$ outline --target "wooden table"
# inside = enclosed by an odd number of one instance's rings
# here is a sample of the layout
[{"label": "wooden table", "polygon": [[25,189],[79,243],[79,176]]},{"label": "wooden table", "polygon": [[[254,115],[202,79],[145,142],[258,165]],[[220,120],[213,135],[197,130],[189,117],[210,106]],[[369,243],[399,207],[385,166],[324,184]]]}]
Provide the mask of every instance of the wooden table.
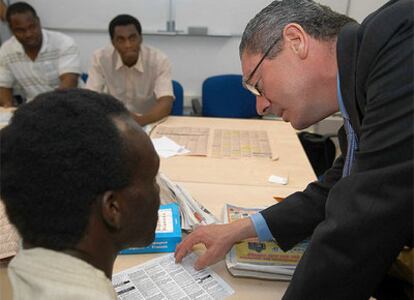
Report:
[{"label": "wooden table", "polygon": [[[273,150],[278,156],[278,160],[264,159],[221,159],[205,157],[179,156],[161,160],[160,170],[191,193],[193,197],[221,219],[223,204],[228,203],[243,206],[267,206],[277,203],[272,196],[279,196],[284,197],[296,191],[304,188],[310,181],[315,180],[315,176],[294,130],[286,123],[280,121],[202,118],[190,117],[169,117],[161,126],[189,126],[215,128],[249,130],[267,130]],[[236,291],[231,299],[280,299],[288,286],[287,282],[240,278],[232,277],[228,272],[223,261],[211,267]],[[115,262],[114,273],[121,271],[164,254],[142,254],[138,255],[120,255]],[[0,281],[1,299],[6,299],[10,292],[10,288],[7,281],[6,268],[0,266]],[[289,177],[289,182],[286,186],[268,183],[267,179],[271,174]],[[199,246],[197,251],[201,251]]]},{"label": "wooden table", "polygon": [[[259,120],[205,118],[187,117],[170,117],[161,126],[182,127],[189,126],[215,128],[253,130],[264,130],[268,131],[272,146],[278,155],[278,160],[234,159],[230,160],[207,157],[177,156],[161,160],[160,170],[191,193],[193,197],[222,220],[222,211],[224,203],[252,207],[272,205],[276,203],[273,196],[285,197],[294,192],[303,189],[310,181],[315,180],[315,175],[299,141],[295,132],[290,125],[281,121]],[[226,268],[223,260],[211,267],[236,291],[230,299],[281,299],[288,285],[288,282],[241,278],[236,278],[230,275]],[[114,272],[118,272],[163,254],[148,254],[146,255],[130,255],[118,256],[114,266]],[[280,175],[288,175],[290,182],[286,185],[268,184],[267,179],[271,174]],[[202,251],[200,246],[196,251]]]}]

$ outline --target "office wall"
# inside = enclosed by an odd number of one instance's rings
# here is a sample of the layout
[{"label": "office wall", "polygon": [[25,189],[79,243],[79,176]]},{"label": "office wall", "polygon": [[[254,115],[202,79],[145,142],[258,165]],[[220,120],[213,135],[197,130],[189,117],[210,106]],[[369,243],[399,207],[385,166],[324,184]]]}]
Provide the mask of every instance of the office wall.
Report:
[{"label": "office wall", "polygon": [[[201,93],[201,85],[204,79],[212,75],[230,73],[241,73],[240,63],[238,55],[239,35],[243,29],[247,20],[272,0],[173,0],[177,3],[173,12],[177,29],[185,29],[189,25],[209,27],[209,33],[216,34],[222,36],[182,36],[160,35],[144,35],[144,42],[160,49],[168,55],[173,65],[173,78],[182,83],[187,101],[192,97],[199,97]],[[127,11],[141,19],[145,31],[154,31],[165,28],[164,20],[168,17],[168,0],[74,0],[70,1],[62,0],[25,0],[35,6],[45,26],[55,28],[73,37],[81,48],[82,69],[88,71],[91,56],[94,50],[109,43],[109,37],[105,27],[113,15]],[[372,11],[381,6],[387,0],[349,0],[325,0],[321,2],[344,14],[349,9],[349,15],[360,21]]]}]

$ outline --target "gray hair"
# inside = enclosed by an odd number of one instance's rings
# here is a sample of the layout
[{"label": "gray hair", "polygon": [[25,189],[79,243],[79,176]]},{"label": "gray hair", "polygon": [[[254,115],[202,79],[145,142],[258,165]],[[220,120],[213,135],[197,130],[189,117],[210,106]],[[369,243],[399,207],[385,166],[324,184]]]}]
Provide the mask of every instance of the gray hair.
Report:
[{"label": "gray hair", "polygon": [[247,25],[243,34],[239,49],[240,57],[245,50],[252,54],[264,54],[275,42],[276,44],[267,57],[273,58],[279,53],[282,48],[282,33],[285,26],[290,23],[296,23],[302,26],[306,32],[312,37],[319,40],[328,41],[336,38],[343,26],[350,22],[355,22],[353,19],[347,16],[333,11],[328,7],[315,2],[311,0],[285,0],[281,1],[274,1],[257,14]]}]

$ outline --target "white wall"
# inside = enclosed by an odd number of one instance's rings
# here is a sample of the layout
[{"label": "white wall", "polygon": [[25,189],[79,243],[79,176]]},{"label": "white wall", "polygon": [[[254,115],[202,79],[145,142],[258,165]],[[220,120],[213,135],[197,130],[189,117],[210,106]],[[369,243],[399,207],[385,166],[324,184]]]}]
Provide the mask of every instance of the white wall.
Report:
[{"label": "white wall", "polygon": [[[241,73],[241,69],[238,54],[238,47],[241,36],[207,36],[203,37],[197,36],[182,36],[144,35],[144,42],[160,49],[168,55],[173,65],[173,79],[178,80],[183,86],[187,102],[192,97],[199,97],[201,93],[201,86],[204,79],[213,75],[231,73]],[[91,31],[74,29],[74,24],[79,24],[83,22],[72,22],[69,27],[60,26],[59,30],[74,38],[81,48],[82,69],[88,71],[90,58],[94,50],[105,45],[109,42],[109,36],[105,29],[107,24],[98,30]],[[229,11],[229,18],[225,19],[225,12],[232,6],[228,4],[232,2],[236,11],[242,0],[185,0],[189,3],[193,2],[196,8],[208,4],[209,10],[212,12],[209,29],[214,28],[217,34],[234,33],[234,27],[232,22],[241,24],[241,20],[237,20],[237,13]],[[350,16],[360,21],[367,15],[386,2],[385,0],[352,0],[349,6],[347,0],[325,0],[320,2],[330,5],[334,9],[345,13],[348,7]],[[68,4],[76,1],[56,0],[52,3],[62,2],[64,9],[60,8],[55,10],[50,9],[51,0],[27,0],[27,2],[32,3],[38,11],[43,23],[52,27],[58,23],[60,14],[62,19],[78,15],[78,11],[68,8]],[[197,25],[202,26],[207,20],[205,13],[198,14],[196,10],[189,14],[190,10],[185,11],[174,11],[178,30],[180,26]],[[251,5],[251,13],[245,9],[239,11],[243,15],[243,25],[249,17],[249,14],[253,15],[272,0],[243,0],[245,5]],[[94,17],[104,19],[103,16],[116,15],[119,9],[119,5],[112,10],[101,13],[87,14],[88,18],[85,24],[93,28],[97,25],[90,18]],[[86,3],[95,2],[94,9],[101,11],[109,8],[98,4],[110,2],[116,4],[128,2],[132,4],[134,0],[93,0],[82,1],[82,3]],[[154,3],[159,6],[162,0],[140,0],[147,4]],[[154,30],[158,25],[159,21],[157,18],[156,23],[151,23],[150,29]],[[214,21],[222,22],[223,31],[219,31],[220,26],[215,25]],[[153,22],[151,18],[144,17],[147,23]],[[213,11],[219,12],[215,21]],[[38,6],[50,8],[40,10]],[[187,19],[178,18],[185,14]],[[144,32],[147,25],[143,22]],[[164,10],[159,13],[165,15]],[[226,6],[222,5],[226,1]],[[166,5],[168,1],[164,0]]]}]

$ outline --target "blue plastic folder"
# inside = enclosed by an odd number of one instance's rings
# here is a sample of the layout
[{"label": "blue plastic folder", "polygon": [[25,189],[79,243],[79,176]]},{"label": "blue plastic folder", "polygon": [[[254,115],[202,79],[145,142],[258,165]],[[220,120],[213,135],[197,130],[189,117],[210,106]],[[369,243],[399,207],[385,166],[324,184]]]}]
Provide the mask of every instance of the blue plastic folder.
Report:
[{"label": "blue plastic folder", "polygon": [[179,207],[176,203],[172,203],[165,205],[161,205],[158,214],[158,220],[157,227],[155,235],[155,239],[153,243],[146,247],[140,248],[129,248],[121,251],[120,254],[154,253],[155,252],[174,252],[178,243],[180,243],[182,239],[180,218]]}]

